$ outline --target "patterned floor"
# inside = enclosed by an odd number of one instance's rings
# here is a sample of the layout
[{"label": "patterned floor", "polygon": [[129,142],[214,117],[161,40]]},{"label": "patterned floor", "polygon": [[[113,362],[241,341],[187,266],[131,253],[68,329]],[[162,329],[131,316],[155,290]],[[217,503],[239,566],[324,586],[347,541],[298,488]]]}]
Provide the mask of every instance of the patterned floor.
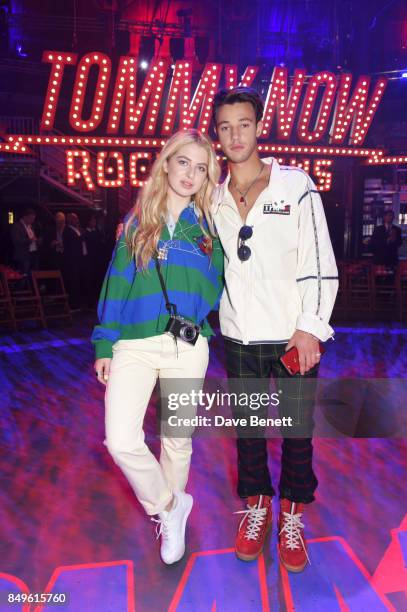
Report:
[{"label": "patterned floor", "polygon": [[[235,492],[235,461],[234,440],[225,438],[196,438],[189,488],[195,500],[187,532],[187,550],[184,560],[168,568],[159,561],[153,524],[148,521],[119,469],[114,465],[103,443],[103,388],[95,382],[92,367],[93,354],[89,340],[91,317],[80,317],[71,328],[26,331],[0,337],[1,382],[0,445],[2,453],[0,491],[1,564],[0,569],[0,610],[55,610],[111,612],[180,610],[214,612],[275,610],[322,611],[407,610],[407,581],[406,446],[404,438],[315,439],[315,468],[319,481],[316,502],[308,507],[305,519],[311,563],[302,574],[290,575],[280,569],[276,559],[276,527],[264,553],[257,562],[247,563],[237,560],[233,552],[234,536],[238,519],[232,513],[243,508]],[[406,329],[398,325],[338,325],[336,339],[324,357],[321,376],[340,377],[405,379],[407,371],[405,348]],[[69,602],[61,607],[8,605],[5,596],[10,593],[68,593]],[[223,343],[218,339],[212,341],[210,375],[223,375]],[[270,466],[275,484],[278,478],[280,441],[270,440]],[[150,446],[157,449],[153,404],[145,425]]]}]

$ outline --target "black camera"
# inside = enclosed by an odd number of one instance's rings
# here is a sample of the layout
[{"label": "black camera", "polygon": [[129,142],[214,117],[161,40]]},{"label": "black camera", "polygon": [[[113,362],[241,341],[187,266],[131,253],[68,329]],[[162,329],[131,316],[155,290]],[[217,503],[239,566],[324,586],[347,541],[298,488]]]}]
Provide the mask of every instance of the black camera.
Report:
[{"label": "black camera", "polygon": [[175,337],[180,339],[190,344],[195,345],[197,341],[201,328],[200,326],[189,320],[179,315],[171,314],[165,330],[165,331],[171,334]]}]

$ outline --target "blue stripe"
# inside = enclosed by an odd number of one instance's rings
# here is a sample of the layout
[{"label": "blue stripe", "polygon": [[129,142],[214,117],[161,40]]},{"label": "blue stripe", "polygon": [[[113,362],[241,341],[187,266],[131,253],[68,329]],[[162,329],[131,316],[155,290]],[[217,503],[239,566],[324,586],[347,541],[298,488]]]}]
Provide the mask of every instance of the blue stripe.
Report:
[{"label": "blue stripe", "polygon": [[117,329],[112,329],[104,328],[100,326],[96,326],[93,332],[91,337],[91,341],[94,342],[101,340],[106,340],[115,343],[119,339],[120,335],[120,331]]},{"label": "blue stripe", "polygon": [[[210,257],[202,253],[197,245],[196,246],[188,242],[179,240],[169,242],[170,246],[167,261],[164,263],[163,268],[164,278],[166,275],[166,265],[170,266],[175,265],[184,268],[189,272],[195,270],[201,274],[206,278],[217,288],[219,284],[219,272],[211,261]],[[160,247],[164,245],[166,241],[160,241],[159,244]],[[150,262],[149,268],[154,268],[154,262]]]},{"label": "blue stripe", "polygon": [[298,202],[298,206],[304,198],[310,193],[317,193],[318,195],[319,191],[318,190],[310,189],[309,191],[307,190],[300,198]]},{"label": "blue stripe", "polygon": [[134,279],[136,271],[134,263],[134,260],[131,260],[127,266],[124,270],[117,270],[113,264],[111,267],[110,272],[110,276],[117,276],[122,277],[127,281],[129,285],[131,285]]},{"label": "blue stripe", "polygon": [[168,291],[170,300],[177,304],[179,314],[195,318],[198,322],[204,318],[211,311],[211,306],[201,295],[188,293],[181,291]]},{"label": "blue stripe", "polygon": [[121,313],[123,306],[123,299],[120,298],[116,299],[109,298],[104,301],[103,306],[102,312],[100,314],[103,318],[103,323],[105,324],[118,323],[120,320]]},{"label": "blue stripe", "polygon": [[[303,277],[295,280],[297,281],[298,282],[299,282],[310,279],[318,279],[318,277],[316,276],[306,276],[308,277]],[[321,280],[337,280],[340,278],[337,276],[325,276],[321,277]]]},{"label": "blue stripe", "polygon": [[[148,296],[144,296],[128,300],[119,316],[117,314],[117,305],[113,304],[111,309],[107,303],[104,321],[105,323],[119,321],[121,325],[128,325],[141,324],[158,318],[160,314],[166,314],[164,299],[162,293],[157,293]],[[178,314],[188,317],[195,318],[198,322],[204,318],[211,309],[211,307],[201,296],[181,291],[168,291],[170,301],[177,305]],[[106,319],[112,315],[112,319]]]}]

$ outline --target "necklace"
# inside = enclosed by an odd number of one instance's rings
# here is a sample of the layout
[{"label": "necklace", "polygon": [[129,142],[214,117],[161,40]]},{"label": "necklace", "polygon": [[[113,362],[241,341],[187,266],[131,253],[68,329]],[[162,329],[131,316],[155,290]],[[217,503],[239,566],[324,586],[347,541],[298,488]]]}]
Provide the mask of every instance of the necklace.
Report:
[{"label": "necklace", "polygon": [[264,165],[261,161],[261,167],[260,171],[253,181],[251,182],[249,186],[246,190],[247,191],[243,192],[237,187],[236,183],[233,185],[236,190],[240,195],[241,196],[239,202],[243,204],[244,204],[245,208],[247,205],[246,196],[249,191],[252,187],[257,181],[259,179],[262,172],[264,168]]}]

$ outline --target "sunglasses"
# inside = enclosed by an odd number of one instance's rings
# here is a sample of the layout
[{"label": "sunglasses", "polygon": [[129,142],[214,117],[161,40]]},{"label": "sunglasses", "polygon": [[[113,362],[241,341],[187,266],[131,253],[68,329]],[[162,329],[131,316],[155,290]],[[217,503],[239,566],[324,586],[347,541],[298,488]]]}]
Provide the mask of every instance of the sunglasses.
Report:
[{"label": "sunglasses", "polygon": [[238,245],[237,254],[240,261],[246,261],[250,258],[251,254],[251,249],[244,243],[252,237],[253,233],[253,228],[247,225],[243,225],[240,230],[238,237]]}]

